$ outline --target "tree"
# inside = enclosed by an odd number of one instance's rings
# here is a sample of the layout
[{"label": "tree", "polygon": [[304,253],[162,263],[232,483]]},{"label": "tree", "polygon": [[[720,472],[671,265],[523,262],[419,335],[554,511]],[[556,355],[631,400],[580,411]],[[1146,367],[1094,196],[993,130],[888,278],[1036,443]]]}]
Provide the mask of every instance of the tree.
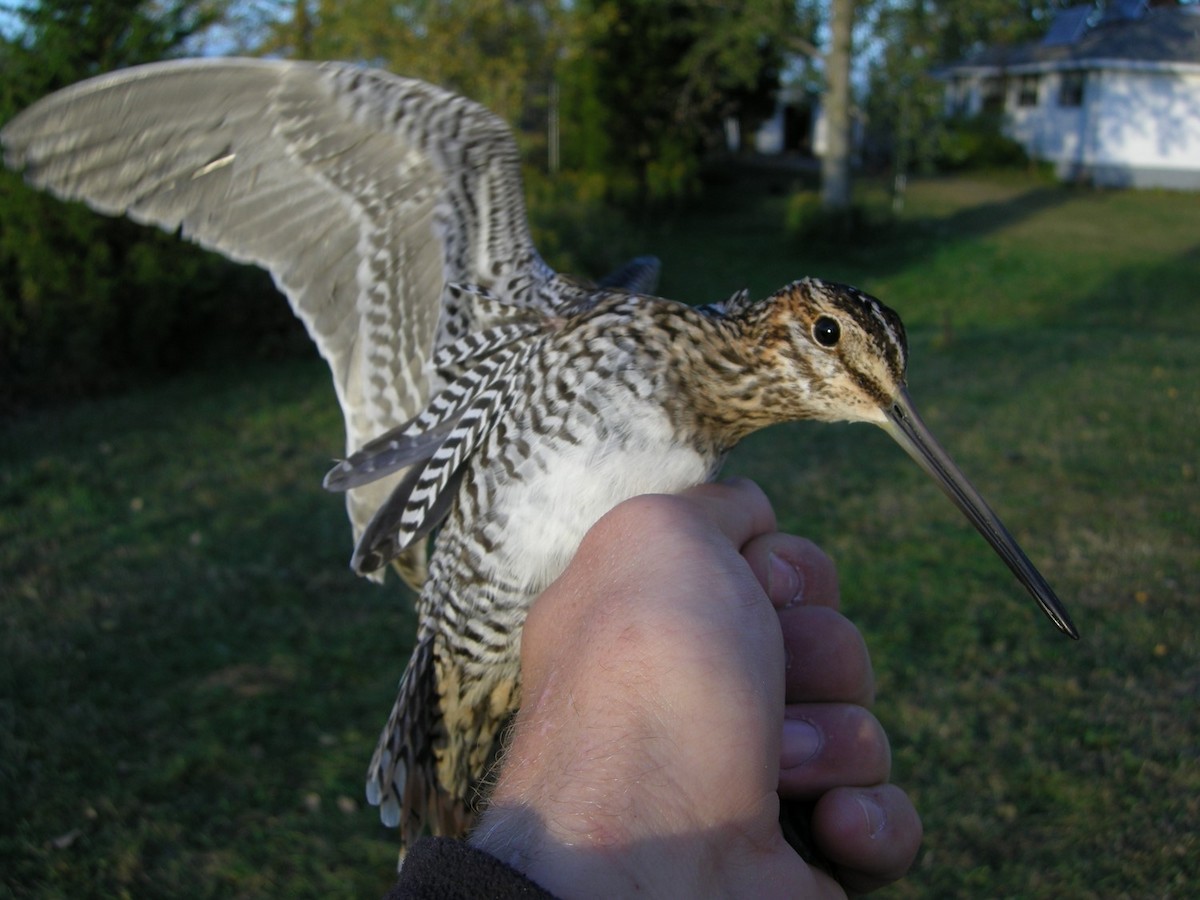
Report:
[{"label": "tree", "polygon": [[[253,305],[238,302],[241,295],[270,292],[269,282],[217,257],[126,220],[101,218],[78,204],[64,204],[26,187],[14,172],[0,170],[0,405],[28,403],[39,395],[92,390],[119,379],[133,369],[169,366],[188,352],[191,339],[207,316],[226,322],[244,316]],[[221,4],[204,0],[161,2],[52,0],[16,7],[19,24],[0,44],[5,74],[0,91],[0,122],[55,89],[110,69],[153,60],[185,50],[191,41],[220,19]]]},{"label": "tree", "polygon": [[569,13],[555,0],[352,0],[318,0],[314,3],[296,0],[289,13],[278,16],[259,52],[281,53],[289,57],[357,61],[404,75],[423,79],[456,91],[483,104],[515,126],[524,125],[531,115],[543,119],[554,66],[569,31],[565,24]]},{"label": "tree", "polygon": [[225,3],[221,0],[175,0],[171,2],[146,2],[142,0],[99,0],[93,3],[76,0],[55,0],[13,6],[9,14],[17,20],[16,37],[9,42],[7,63],[17,68],[4,72],[11,91],[26,95],[15,99],[31,99],[45,93],[91,75],[167,56],[222,19]]},{"label": "tree", "polygon": [[1075,4],[1077,0],[897,0],[875,5],[869,25],[879,52],[869,75],[868,110],[874,143],[889,146],[896,171],[905,172],[911,166],[928,167],[936,160],[944,131],[942,124],[942,85],[933,74],[939,65],[959,61],[986,45],[1018,43],[1041,36],[1058,10]]},{"label": "tree", "polygon": [[793,29],[798,4],[792,0],[744,0],[716,5],[709,0],[423,0],[298,0],[276,21],[262,51],[359,61],[434,82],[477,100],[514,125],[526,150],[540,149],[555,114],[557,160],[566,171],[586,171],[602,180],[609,198],[644,199],[682,194],[693,186],[704,155],[720,135],[723,118],[756,101],[777,84],[783,43]]},{"label": "tree", "polygon": [[786,36],[792,31],[797,5],[786,0],[749,0],[720,4],[695,0],[594,0],[579,4],[582,40],[560,69],[562,82],[564,166],[599,165],[618,197],[639,202],[686,193],[694,187],[703,158],[720,138],[722,120],[777,83]]},{"label": "tree", "polygon": [[850,75],[855,5],[854,0],[831,0],[830,33],[829,46],[825,54],[826,86],[823,103],[826,127],[825,153],[822,158],[821,179],[821,199],[824,212],[839,214],[848,212],[851,206],[850,162],[851,93],[850,88]]}]

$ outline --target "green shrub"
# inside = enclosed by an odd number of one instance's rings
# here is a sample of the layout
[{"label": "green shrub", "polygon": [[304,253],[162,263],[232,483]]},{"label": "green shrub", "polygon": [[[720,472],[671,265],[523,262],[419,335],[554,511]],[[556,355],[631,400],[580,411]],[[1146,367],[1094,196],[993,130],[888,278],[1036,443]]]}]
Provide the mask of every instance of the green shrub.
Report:
[{"label": "green shrub", "polygon": [[972,117],[960,117],[947,121],[940,133],[935,156],[935,165],[942,171],[984,170],[1028,167],[1029,157],[1021,144],[1003,134],[1001,118],[992,114]]},{"label": "green shrub", "polygon": [[638,242],[631,228],[628,216],[609,202],[614,192],[621,192],[624,186],[613,184],[609,175],[593,172],[562,172],[550,177],[536,170],[526,170],[525,177],[529,217],[535,245],[545,260],[558,271],[583,277],[600,277],[630,258],[646,251]]},{"label": "green shrub", "polygon": [[879,232],[890,224],[891,218],[887,211],[876,205],[868,204],[858,197],[847,210],[831,211],[824,208],[819,192],[812,190],[800,190],[789,196],[785,212],[785,228],[789,234],[808,243],[838,243],[852,237],[860,238],[866,234]]}]

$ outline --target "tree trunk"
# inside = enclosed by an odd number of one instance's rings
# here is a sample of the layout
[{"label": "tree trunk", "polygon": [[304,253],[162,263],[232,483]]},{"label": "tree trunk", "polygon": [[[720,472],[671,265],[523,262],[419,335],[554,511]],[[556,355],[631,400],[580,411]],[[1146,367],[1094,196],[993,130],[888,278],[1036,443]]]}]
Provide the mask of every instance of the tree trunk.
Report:
[{"label": "tree trunk", "polygon": [[294,33],[294,43],[293,58],[304,60],[313,60],[314,26],[313,19],[309,9],[308,0],[296,0],[294,7],[294,17],[293,21]]},{"label": "tree trunk", "polygon": [[849,210],[851,203],[850,171],[850,72],[852,31],[855,0],[831,0],[831,39],[825,58],[826,86],[823,102],[825,121],[825,152],[822,159],[822,206],[826,212],[843,212]]}]

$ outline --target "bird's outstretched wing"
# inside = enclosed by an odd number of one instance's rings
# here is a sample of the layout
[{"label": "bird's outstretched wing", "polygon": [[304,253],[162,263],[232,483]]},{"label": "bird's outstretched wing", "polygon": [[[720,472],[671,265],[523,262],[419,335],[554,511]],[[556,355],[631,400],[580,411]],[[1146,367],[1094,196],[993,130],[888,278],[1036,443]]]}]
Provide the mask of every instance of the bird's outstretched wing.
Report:
[{"label": "bird's outstretched wing", "polygon": [[[40,101],[0,131],[7,164],[23,171],[30,183],[108,213],[163,227],[234,259],[267,268],[329,364],[345,421],[348,459],[331,474],[332,487],[346,488],[358,548],[353,564],[365,574],[398,555],[409,582],[423,580],[425,537],[448,513],[464,463],[498,418],[508,377],[529,362],[532,344],[567,317],[596,303],[609,289],[652,292],[660,269],[657,260],[643,256],[610,275],[599,288],[558,276],[538,257],[528,230],[516,144],[503,121],[475,103],[425,83],[344,64],[249,60],[184,60],[133,68],[84,82]],[[456,799],[425,799],[435,790],[433,736],[438,725],[431,640],[424,631],[381,746],[404,757],[372,762],[373,803],[383,803],[385,819],[400,816],[398,785],[408,809],[438,809],[441,823],[462,826],[466,808]]]},{"label": "bird's outstretched wing", "polygon": [[[345,64],[208,58],[165,62],[108,74],[58,92],[19,115],[0,133],[9,166],[23,170],[30,183],[103,211],[174,230],[233,259],[266,267],[330,365],[345,420],[348,453],[419,414],[437,385],[432,361],[435,351],[474,329],[470,307],[456,304],[446,285],[479,284],[508,305],[533,307],[552,315],[572,292],[539,258],[528,231],[516,145],[503,121],[476,103],[422,82]],[[348,508],[356,538],[399,480],[404,472],[348,491]]]}]

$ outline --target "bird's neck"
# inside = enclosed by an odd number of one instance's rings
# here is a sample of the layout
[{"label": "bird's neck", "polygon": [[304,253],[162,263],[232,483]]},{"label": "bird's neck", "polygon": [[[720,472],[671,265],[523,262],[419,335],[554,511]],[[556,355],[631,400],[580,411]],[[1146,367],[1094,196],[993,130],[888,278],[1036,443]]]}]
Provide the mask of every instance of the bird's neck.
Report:
[{"label": "bird's neck", "polygon": [[672,303],[655,309],[653,326],[669,348],[664,375],[668,388],[664,393],[663,404],[679,432],[704,451],[724,454],[748,434],[791,417],[779,413],[786,405],[779,402],[787,387],[779,371],[775,346],[778,340],[771,332],[770,318],[757,305],[730,315],[709,308],[697,309]]}]

